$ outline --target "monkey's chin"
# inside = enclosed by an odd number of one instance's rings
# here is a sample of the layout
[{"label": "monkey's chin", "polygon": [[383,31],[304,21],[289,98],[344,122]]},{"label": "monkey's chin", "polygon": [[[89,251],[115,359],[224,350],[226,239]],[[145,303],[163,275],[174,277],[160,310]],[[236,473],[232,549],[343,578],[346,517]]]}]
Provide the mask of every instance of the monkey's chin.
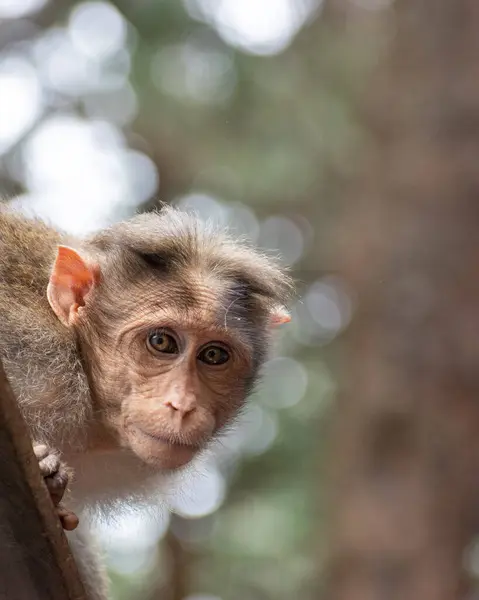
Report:
[{"label": "monkey's chin", "polygon": [[128,441],[133,452],[142,460],[146,463],[159,469],[169,471],[177,470],[185,466],[195,457],[199,450],[198,447],[173,443],[164,438],[155,436],[137,427],[133,426],[127,430]]}]

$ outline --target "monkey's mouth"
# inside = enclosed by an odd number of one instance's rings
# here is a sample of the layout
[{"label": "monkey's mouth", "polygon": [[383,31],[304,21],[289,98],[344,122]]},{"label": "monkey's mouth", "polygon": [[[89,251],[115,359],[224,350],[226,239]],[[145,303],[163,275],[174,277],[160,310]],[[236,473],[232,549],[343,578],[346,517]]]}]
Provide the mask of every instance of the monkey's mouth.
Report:
[{"label": "monkey's mouth", "polygon": [[205,442],[203,439],[196,441],[184,440],[175,435],[171,435],[156,433],[152,433],[136,425],[133,428],[134,431],[153,440],[169,446],[187,449],[191,451],[197,452],[204,446]]},{"label": "monkey's mouth", "polygon": [[130,422],[126,428],[129,446],[141,460],[164,471],[175,471],[187,465],[197,456],[204,446],[205,435],[199,436],[199,431],[178,434],[167,431],[149,431],[147,426],[143,427],[143,423],[138,424]]}]

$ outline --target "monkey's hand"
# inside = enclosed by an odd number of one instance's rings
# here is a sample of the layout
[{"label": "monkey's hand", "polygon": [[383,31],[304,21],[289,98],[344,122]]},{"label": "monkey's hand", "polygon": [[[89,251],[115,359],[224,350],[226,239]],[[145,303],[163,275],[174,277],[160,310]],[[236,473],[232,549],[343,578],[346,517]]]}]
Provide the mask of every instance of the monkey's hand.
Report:
[{"label": "monkey's hand", "polygon": [[61,522],[64,529],[68,530],[72,530],[76,528],[79,522],[78,518],[73,512],[66,509],[60,504],[68,484],[71,474],[70,470],[60,459],[58,453],[44,444],[35,444],[33,448],[35,455],[39,462],[40,471],[43,477]]}]

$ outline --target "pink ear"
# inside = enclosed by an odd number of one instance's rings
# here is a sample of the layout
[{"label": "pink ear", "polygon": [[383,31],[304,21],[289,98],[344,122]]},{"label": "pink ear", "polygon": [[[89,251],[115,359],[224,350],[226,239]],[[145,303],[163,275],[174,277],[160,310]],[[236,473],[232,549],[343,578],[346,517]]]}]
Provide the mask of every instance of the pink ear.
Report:
[{"label": "pink ear", "polygon": [[57,255],[50,278],[47,290],[47,296],[52,309],[63,324],[69,326],[74,325],[79,307],[84,306],[86,296],[93,286],[97,276],[96,270],[88,266],[80,255],[74,250],[65,246],[59,246]]},{"label": "pink ear", "polygon": [[291,321],[291,316],[284,306],[276,306],[273,310],[271,314],[270,322],[272,327],[276,327],[280,325],[285,324]]}]

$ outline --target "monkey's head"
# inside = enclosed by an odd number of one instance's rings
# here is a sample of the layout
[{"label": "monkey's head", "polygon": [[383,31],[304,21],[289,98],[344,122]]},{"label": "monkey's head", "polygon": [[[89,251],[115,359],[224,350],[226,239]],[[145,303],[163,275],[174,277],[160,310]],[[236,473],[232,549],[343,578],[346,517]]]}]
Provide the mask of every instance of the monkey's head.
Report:
[{"label": "monkey's head", "polygon": [[129,447],[144,461],[164,469],[173,469],[185,465],[238,413],[255,383],[259,368],[266,358],[272,328],[290,320],[284,306],[292,289],[291,281],[275,262],[247,246],[234,241],[189,215],[167,208],[160,212],[141,215],[103,231],[87,240],[77,251],[60,245],[51,275],[47,293],[50,304],[58,319],[76,334],[89,378],[92,396],[101,419],[121,444]]}]

